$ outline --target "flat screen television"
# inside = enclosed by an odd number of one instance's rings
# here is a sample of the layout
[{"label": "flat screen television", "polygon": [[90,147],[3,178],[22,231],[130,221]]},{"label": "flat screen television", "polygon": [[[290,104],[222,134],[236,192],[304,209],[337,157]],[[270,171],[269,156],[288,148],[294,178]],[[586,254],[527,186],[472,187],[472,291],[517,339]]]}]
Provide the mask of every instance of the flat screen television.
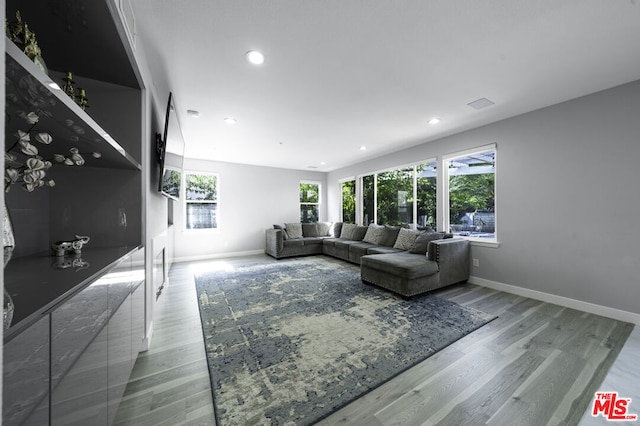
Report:
[{"label": "flat screen television", "polygon": [[184,141],[181,130],[175,106],[175,101],[172,93],[169,93],[166,111],[163,134],[156,133],[156,146],[160,168],[160,178],[158,184],[158,191],[163,195],[169,198],[176,200],[180,198],[182,178],[182,166],[184,154]]}]

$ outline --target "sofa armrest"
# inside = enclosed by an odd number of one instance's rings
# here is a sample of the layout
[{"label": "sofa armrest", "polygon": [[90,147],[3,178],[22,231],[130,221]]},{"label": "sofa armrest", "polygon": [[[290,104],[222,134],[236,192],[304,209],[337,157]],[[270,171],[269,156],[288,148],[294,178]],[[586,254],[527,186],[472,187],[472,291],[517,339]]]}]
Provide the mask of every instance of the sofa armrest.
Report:
[{"label": "sofa armrest", "polygon": [[428,258],[437,262],[439,266],[441,287],[442,286],[468,280],[470,273],[470,244],[468,240],[460,238],[446,239],[431,241],[428,247]]},{"label": "sofa armrest", "polygon": [[277,258],[282,251],[284,244],[284,239],[283,235],[282,230],[278,229],[265,229],[265,253]]}]

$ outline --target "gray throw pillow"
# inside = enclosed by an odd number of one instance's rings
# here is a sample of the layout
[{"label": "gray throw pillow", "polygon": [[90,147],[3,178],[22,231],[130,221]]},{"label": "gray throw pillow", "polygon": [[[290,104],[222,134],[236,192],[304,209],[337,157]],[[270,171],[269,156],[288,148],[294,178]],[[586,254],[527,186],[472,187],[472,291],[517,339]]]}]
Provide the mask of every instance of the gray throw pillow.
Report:
[{"label": "gray throw pillow", "polygon": [[302,231],[303,237],[317,237],[319,236],[317,224],[315,223],[302,223]]},{"label": "gray throw pillow", "polygon": [[356,241],[362,241],[367,232],[368,228],[367,226],[357,226],[353,234],[353,238],[352,239]]},{"label": "gray throw pillow", "polygon": [[410,250],[410,253],[421,254],[426,255],[429,242],[436,240],[443,239],[443,233],[436,232],[430,233],[432,232],[428,232],[422,234],[417,237],[413,245]]},{"label": "gray throw pillow", "polygon": [[289,238],[287,233],[285,229],[280,225],[274,224],[273,227],[274,229],[278,229],[282,231],[283,239],[283,240],[287,240]]},{"label": "gray throw pillow", "polygon": [[399,233],[395,243],[394,242],[393,248],[410,251],[416,239],[421,233],[420,231],[412,230],[403,228],[399,230]]},{"label": "gray throw pillow", "polygon": [[300,223],[285,223],[285,226],[289,239],[294,239],[301,238],[303,237],[302,224]]},{"label": "gray throw pillow", "polygon": [[380,245],[384,246],[391,247],[395,244],[401,228],[399,226],[395,226],[385,225],[384,228],[383,237]]},{"label": "gray throw pillow", "polygon": [[353,236],[355,229],[356,231],[357,225],[355,224],[344,223],[342,227],[340,235],[340,238],[347,239],[353,239]]},{"label": "gray throw pillow", "polygon": [[330,236],[338,238],[341,236],[341,232],[343,224],[342,222],[336,222],[332,224],[330,232]]},{"label": "gray throw pillow", "polygon": [[317,224],[316,222],[318,236],[320,237],[329,236],[330,234],[331,226],[331,222],[318,222]]},{"label": "gray throw pillow", "polygon": [[369,225],[365,235],[362,241],[372,244],[381,245],[384,237],[385,227],[381,225],[373,224],[373,223]]}]

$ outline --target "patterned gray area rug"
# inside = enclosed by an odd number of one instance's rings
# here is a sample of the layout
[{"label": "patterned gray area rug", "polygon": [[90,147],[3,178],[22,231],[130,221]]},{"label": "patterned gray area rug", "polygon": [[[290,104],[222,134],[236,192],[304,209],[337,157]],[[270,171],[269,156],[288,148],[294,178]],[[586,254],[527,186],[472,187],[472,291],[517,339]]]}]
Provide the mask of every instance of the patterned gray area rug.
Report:
[{"label": "patterned gray area rug", "polygon": [[488,314],[430,295],[405,300],[389,292],[361,283],[358,266],[320,256],[241,266],[232,270],[201,273],[195,277],[217,420],[222,426],[253,424],[291,425],[312,424],[342,407],[495,318]]}]

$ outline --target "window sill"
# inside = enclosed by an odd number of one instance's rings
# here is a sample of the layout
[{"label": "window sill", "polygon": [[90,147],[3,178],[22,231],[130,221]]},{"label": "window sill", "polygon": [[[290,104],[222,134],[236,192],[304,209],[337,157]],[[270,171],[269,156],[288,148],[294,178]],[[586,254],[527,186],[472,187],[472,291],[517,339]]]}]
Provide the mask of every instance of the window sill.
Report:
[{"label": "window sill", "polygon": [[466,237],[460,237],[468,240],[472,246],[485,247],[493,248],[497,248],[500,246],[500,242],[496,240],[488,240],[488,241],[475,238]]}]

